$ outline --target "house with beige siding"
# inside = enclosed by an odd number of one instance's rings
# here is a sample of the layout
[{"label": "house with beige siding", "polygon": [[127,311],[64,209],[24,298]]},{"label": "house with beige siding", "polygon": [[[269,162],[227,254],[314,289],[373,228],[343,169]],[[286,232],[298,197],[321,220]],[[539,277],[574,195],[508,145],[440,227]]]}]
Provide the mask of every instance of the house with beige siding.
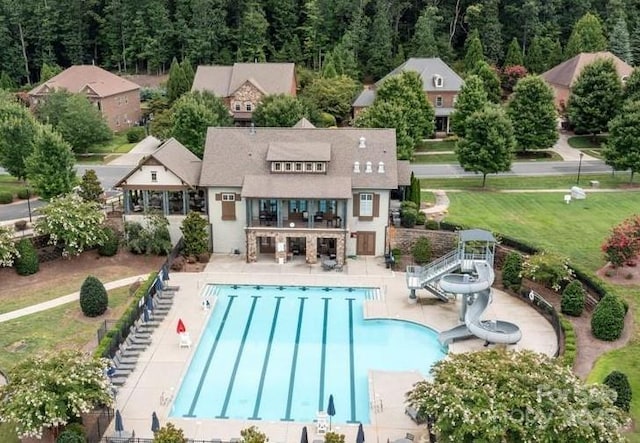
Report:
[{"label": "house with beige siding", "polygon": [[124,177],[116,183],[115,187],[121,189],[123,194],[124,220],[129,221],[143,222],[146,213],[153,212],[163,215],[169,220],[169,227],[172,241],[175,245],[181,236],[180,227],[187,213],[191,211],[195,211],[207,217],[207,190],[198,186],[202,165],[202,161],[190,151],[175,139],[171,138],[163,143],[153,152],[141,159],[138,165]]},{"label": "house with beige siding", "polygon": [[209,92],[223,99],[237,125],[245,126],[251,123],[253,112],[265,96],[276,94],[282,94],[296,96],[297,86],[294,63],[236,63],[232,66],[198,66],[195,75],[191,91],[204,91]]},{"label": "house with beige siding", "polygon": [[389,78],[407,71],[414,71],[419,74],[423,85],[423,90],[429,102],[433,105],[435,112],[435,132],[448,133],[450,128],[450,116],[453,112],[456,99],[464,82],[458,74],[439,58],[409,58],[406,62],[396,68],[373,85],[366,87],[356,98],[352,105],[354,119],[365,108],[372,105],[375,99],[377,89]]},{"label": "house with beige siding", "polygon": [[100,111],[110,127],[114,131],[123,131],[137,124],[141,118],[140,97],[140,89],[139,85],[94,65],[76,65],[69,68],[29,91],[29,98],[32,105],[36,105],[47,97],[52,92],[63,89],[71,93],[80,93],[85,95]]}]

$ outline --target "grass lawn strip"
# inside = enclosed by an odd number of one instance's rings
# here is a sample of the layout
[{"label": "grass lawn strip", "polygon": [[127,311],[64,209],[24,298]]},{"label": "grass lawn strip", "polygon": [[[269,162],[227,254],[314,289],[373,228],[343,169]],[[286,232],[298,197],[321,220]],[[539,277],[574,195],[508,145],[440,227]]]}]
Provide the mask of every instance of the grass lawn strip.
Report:
[{"label": "grass lawn strip", "polygon": [[572,147],[576,149],[582,150],[589,149],[598,149],[602,148],[602,144],[607,141],[607,136],[600,135],[596,136],[595,141],[593,140],[591,135],[580,135],[576,136],[568,137],[568,144]]},{"label": "grass lawn strip", "polygon": [[26,188],[25,184],[12,176],[7,174],[2,174],[0,177],[0,192],[10,192],[15,196],[17,192],[21,189]]}]

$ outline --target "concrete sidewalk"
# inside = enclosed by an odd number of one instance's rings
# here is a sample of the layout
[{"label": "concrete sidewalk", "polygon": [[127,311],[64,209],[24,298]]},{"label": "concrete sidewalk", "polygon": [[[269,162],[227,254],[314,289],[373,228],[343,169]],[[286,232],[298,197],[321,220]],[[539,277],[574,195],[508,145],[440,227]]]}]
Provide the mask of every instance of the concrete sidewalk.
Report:
[{"label": "concrete sidewalk", "polygon": [[[80,291],[78,291],[71,294],[41,303],[6,313],[0,315],[0,323],[15,319],[24,316],[43,311],[68,303],[79,300]],[[143,281],[148,277],[148,273],[136,276],[130,277],[110,282],[104,284],[105,288],[108,290],[130,285],[139,280]]]}]

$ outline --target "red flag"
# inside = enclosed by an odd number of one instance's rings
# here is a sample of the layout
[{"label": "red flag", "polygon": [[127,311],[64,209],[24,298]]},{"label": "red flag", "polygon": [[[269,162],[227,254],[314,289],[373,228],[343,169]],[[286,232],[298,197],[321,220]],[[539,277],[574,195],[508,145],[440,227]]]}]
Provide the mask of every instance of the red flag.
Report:
[{"label": "red flag", "polygon": [[182,333],[186,332],[186,328],[182,320],[180,319],[178,320],[177,329],[177,333]]}]

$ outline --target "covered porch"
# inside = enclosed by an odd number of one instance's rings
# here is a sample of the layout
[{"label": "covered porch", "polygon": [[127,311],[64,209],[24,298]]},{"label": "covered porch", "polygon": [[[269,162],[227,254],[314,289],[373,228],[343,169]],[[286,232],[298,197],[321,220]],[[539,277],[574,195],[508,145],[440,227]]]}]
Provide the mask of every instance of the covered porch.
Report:
[{"label": "covered porch", "polygon": [[309,264],[315,264],[323,258],[334,260],[339,267],[344,264],[346,257],[346,230],[336,228],[328,230],[324,229],[282,229],[274,227],[254,227],[246,229],[247,253],[246,261],[250,263],[258,261],[262,257],[266,257],[268,260],[283,264],[298,257],[304,257],[305,262]]},{"label": "covered porch", "polygon": [[263,199],[247,198],[246,226],[251,227],[258,227],[295,228],[318,229],[343,229],[346,221],[347,200],[341,199]]},{"label": "covered porch", "polygon": [[150,211],[158,212],[166,216],[175,215],[185,215],[189,212],[194,211],[204,215],[207,213],[206,203],[207,199],[207,191],[203,188],[160,188],[156,187],[150,188],[132,187],[123,187],[123,203],[125,215],[140,214]]}]

